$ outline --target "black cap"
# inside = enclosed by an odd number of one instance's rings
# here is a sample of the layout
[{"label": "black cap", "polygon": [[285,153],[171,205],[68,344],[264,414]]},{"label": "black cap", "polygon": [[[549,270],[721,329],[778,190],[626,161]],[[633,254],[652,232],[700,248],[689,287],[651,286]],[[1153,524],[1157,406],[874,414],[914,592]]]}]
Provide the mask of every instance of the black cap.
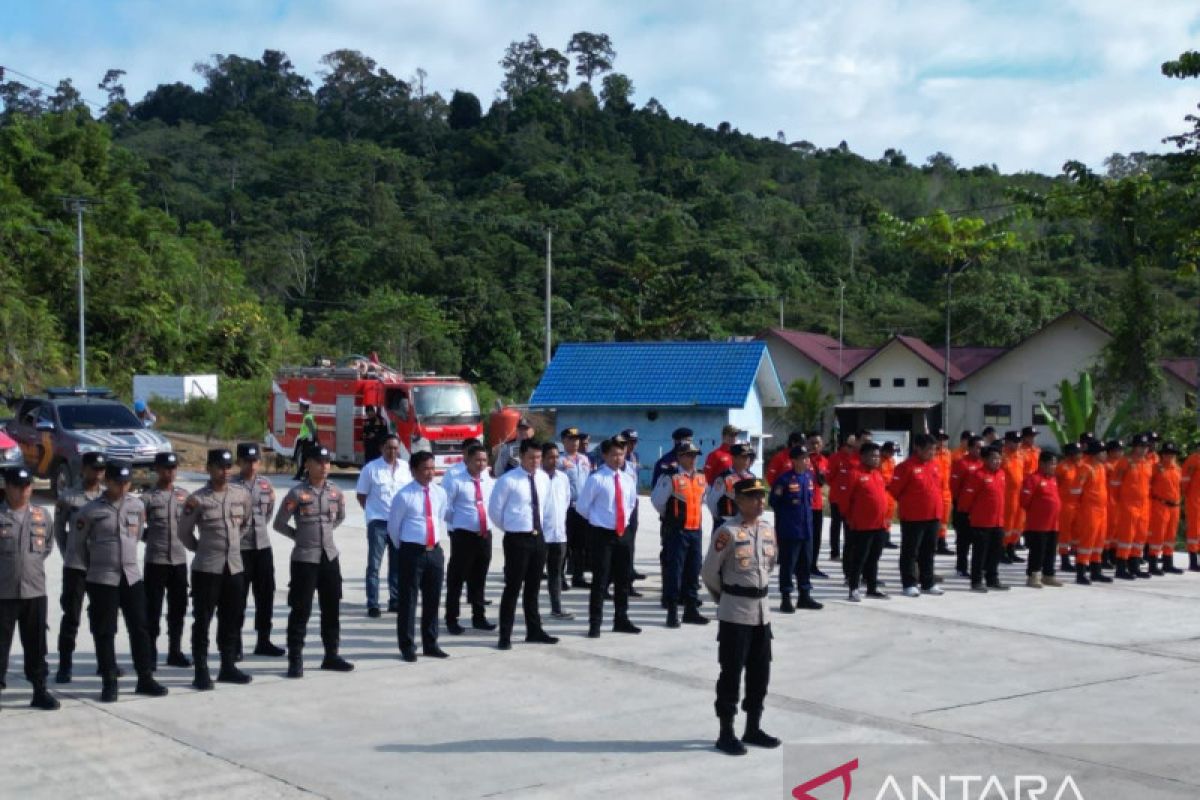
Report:
[{"label": "black cap", "polygon": [[1123,450],[1125,446],[1121,439],[1114,439],[1107,442],[1104,447],[1106,451],[1111,452]]},{"label": "black cap", "polygon": [[[1069,442],[1063,446],[1063,454],[1068,457],[1078,455],[1081,451],[1080,444],[1073,442]],[[1087,440],[1089,442],[1095,440]]]},{"label": "black cap", "polygon": [[618,435],[628,441],[638,441],[639,437],[638,433],[636,429],[626,428]]},{"label": "black cap", "polygon": [[935,434],[936,439],[940,441],[946,441],[950,438],[946,431],[942,429],[938,429]]},{"label": "black cap", "polygon": [[113,481],[126,482],[132,480],[132,470],[129,462],[113,460],[108,462],[105,468],[105,479]]},{"label": "black cap", "polygon": [[306,459],[321,461],[327,463],[331,461],[331,455],[329,450],[323,445],[312,445],[306,452]]},{"label": "black cap", "polygon": [[993,454],[1003,455],[1002,447],[999,446],[994,442],[982,449],[982,456],[986,458]]},{"label": "black cap", "polygon": [[1173,442],[1165,442],[1160,449],[1160,453],[1164,455],[1169,454],[1179,455],[1181,449]]},{"label": "black cap", "polygon": [[31,485],[32,481],[32,475],[26,467],[18,466],[13,467],[9,467],[4,470],[3,475],[6,486],[23,487]]},{"label": "black cap", "polygon": [[694,435],[693,429],[682,427],[674,430],[671,435],[673,440],[677,442],[686,439],[691,439]]},{"label": "black cap", "polygon": [[102,452],[91,452],[83,454],[81,458],[81,463],[83,467],[88,467],[100,470],[104,469],[106,462],[106,455]]},{"label": "black cap", "polygon": [[981,436],[994,435],[996,434],[996,429],[992,426],[986,426],[981,432]]},{"label": "black cap", "polygon": [[311,406],[311,401],[306,398],[299,398],[297,402],[301,406]]},{"label": "black cap", "polygon": [[967,443],[968,447],[972,447],[978,444],[983,445],[983,437],[980,435],[972,435],[969,439]]},{"label": "black cap", "polygon": [[1010,431],[1005,432],[1003,439],[1006,443],[1020,443],[1020,435],[1015,431]]},{"label": "black cap", "polygon": [[1160,435],[1155,431],[1149,431],[1146,435],[1151,442],[1158,442],[1160,439]]},{"label": "black cap", "polygon": [[1086,431],[1081,433],[1079,438],[1079,442],[1082,443],[1096,439],[1096,435],[1090,431]]},{"label": "black cap", "polygon": [[261,459],[260,447],[255,443],[238,443],[236,450],[238,460],[257,461]]},{"label": "black cap", "polygon": [[1146,447],[1150,445],[1150,438],[1145,434],[1137,434],[1132,439],[1130,443],[1130,447]]},{"label": "black cap", "polygon": [[735,482],[733,487],[736,495],[746,495],[744,496],[765,494],[769,491],[766,485],[760,478],[749,478]]},{"label": "black cap", "polygon": [[228,449],[222,448],[215,448],[208,451],[206,463],[207,466],[218,466],[229,467],[233,466],[233,455]]},{"label": "black cap", "polygon": [[562,429],[560,436],[563,440],[570,438],[580,438],[580,430],[576,427],[573,426]]},{"label": "black cap", "polygon": [[792,447],[789,451],[789,458],[794,459],[809,455],[809,449],[804,445],[800,444]]},{"label": "black cap", "polygon": [[960,442],[966,442],[977,435],[971,430],[963,430],[960,435]]},{"label": "black cap", "polygon": [[[1098,454],[1107,450],[1120,449],[1119,442],[1110,442],[1107,448],[1103,442],[1098,439],[1093,439],[1086,442],[1086,454],[1093,456]],[[1118,445],[1115,447],[1111,446],[1114,444]]]},{"label": "black cap", "polygon": [[1026,426],[1021,429],[1020,435],[1022,438],[1029,437],[1036,437],[1039,433],[1038,429],[1033,426]]},{"label": "black cap", "polygon": [[157,468],[175,468],[179,465],[177,455],[173,452],[160,452],[155,457],[154,463]]},{"label": "black cap", "polygon": [[735,457],[742,456],[755,456],[755,450],[751,445],[743,443],[737,443],[730,446],[730,454]]},{"label": "black cap", "polygon": [[861,455],[879,451],[880,445],[873,441],[868,440],[859,446],[859,454]]},{"label": "black cap", "polygon": [[895,444],[891,441],[886,441],[881,444],[880,449],[882,453],[888,453],[893,454],[896,452],[896,448]]},{"label": "black cap", "polygon": [[676,455],[690,454],[699,455],[702,451],[696,444],[688,440],[677,446],[676,451]]}]

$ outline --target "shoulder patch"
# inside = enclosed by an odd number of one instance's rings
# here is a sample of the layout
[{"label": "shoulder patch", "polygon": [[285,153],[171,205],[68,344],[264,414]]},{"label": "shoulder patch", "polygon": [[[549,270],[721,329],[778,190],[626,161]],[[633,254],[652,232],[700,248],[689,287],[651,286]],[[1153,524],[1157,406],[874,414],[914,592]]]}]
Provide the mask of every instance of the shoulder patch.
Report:
[{"label": "shoulder patch", "polygon": [[729,532],[723,529],[718,532],[716,540],[714,542],[714,550],[718,552],[722,551],[729,543],[731,538]]}]

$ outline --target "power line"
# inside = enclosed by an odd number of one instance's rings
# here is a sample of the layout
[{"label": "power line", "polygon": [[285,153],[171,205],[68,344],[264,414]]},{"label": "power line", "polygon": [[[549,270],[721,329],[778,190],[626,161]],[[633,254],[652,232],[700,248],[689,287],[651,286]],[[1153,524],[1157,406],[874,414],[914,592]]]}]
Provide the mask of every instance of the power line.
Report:
[{"label": "power line", "polygon": [[[0,79],[2,81],[6,72],[11,73],[46,88],[57,91],[58,87],[22,72],[6,65],[0,65]],[[104,105],[100,104],[88,99],[80,93],[79,100],[99,110],[103,110]]]}]

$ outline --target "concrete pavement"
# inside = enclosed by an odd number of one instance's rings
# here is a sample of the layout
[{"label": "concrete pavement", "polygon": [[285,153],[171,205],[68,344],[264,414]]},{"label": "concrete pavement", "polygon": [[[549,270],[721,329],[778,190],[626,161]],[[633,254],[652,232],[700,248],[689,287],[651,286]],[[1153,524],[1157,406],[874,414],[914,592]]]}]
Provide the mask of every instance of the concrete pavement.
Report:
[{"label": "concrete pavement", "polygon": [[[249,687],[221,685],[207,694],[190,689],[191,671],[160,667],[157,676],[172,692],[160,700],[134,696],[132,676],[123,679],[120,703],[99,705],[90,633],[81,630],[75,682],[59,692],[64,709],[53,713],[31,711],[17,642],[0,705],[0,742],[5,754],[0,780],[1,797],[381,797],[559,797],[617,793],[625,797],[781,797],[784,749],[730,759],[711,749],[717,728],[712,706],[716,673],[716,625],[667,630],[658,604],[657,523],[645,512],[638,538],[638,567],[649,576],[631,614],[644,633],[586,639],[586,593],[574,589],[563,596],[576,621],[552,621],[543,597],[546,628],[563,639],[557,646],[525,645],[519,619],[512,652],[496,651],[494,634],[441,635],[450,660],[398,661],[394,615],[366,618],[362,583],[366,551],[363,516],[354,503],[338,538],[344,579],[343,654],[357,665],[350,675],[321,672],[317,609],[309,628],[305,680],[284,679],[285,660],[251,656],[252,633],[246,633]],[[773,676],[764,727],[788,743],[981,742],[1022,751],[1056,743],[1200,742],[1200,722],[1190,708],[1200,690],[1200,576],[1192,574],[1104,586],[1025,589],[1021,567],[1004,567],[1013,592],[975,595],[953,573],[952,559],[939,558],[945,597],[900,598],[895,550],[888,550],[882,571],[891,600],[847,604],[840,578],[817,582],[825,611],[775,616]],[[277,536],[276,644],[284,640],[289,543]],[[60,555],[49,560],[51,648],[59,625]],[[1130,756],[1128,775],[1161,774],[1178,766]],[[497,545],[489,586],[490,618],[497,616],[502,553]],[[122,632],[117,641],[121,662],[128,665],[128,644]],[[276,477],[280,498],[291,482]],[[1200,778],[1187,779],[1200,796]]]}]

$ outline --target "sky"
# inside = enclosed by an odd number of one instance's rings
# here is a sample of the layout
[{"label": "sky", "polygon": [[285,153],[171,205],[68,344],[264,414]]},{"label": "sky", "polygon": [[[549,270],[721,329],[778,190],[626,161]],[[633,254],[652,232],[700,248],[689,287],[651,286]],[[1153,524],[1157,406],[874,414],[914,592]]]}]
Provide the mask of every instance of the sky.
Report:
[{"label": "sky", "polygon": [[1200,45],[1200,3],[1195,0],[667,0],[438,0],[169,0],[9,0],[0,19],[0,64],[52,84],[68,76],[89,100],[104,100],[96,85],[108,67],[125,69],[128,95],[137,100],[159,83],[200,81],[192,66],[218,53],[257,57],[266,49],[284,50],[304,75],[319,82],[321,55],[336,49],[359,49],[401,79],[426,70],[426,89],[449,95],[456,89],[473,91],[487,107],[501,81],[500,59],[507,44],[536,32],[544,46],[564,49],[573,31],[607,32],[617,50],[616,69],[632,78],[638,106],[654,97],[674,116],[715,126],[724,120],[743,132],[832,147],[845,140],[854,152],[876,159],[889,147],[903,151],[914,164],[940,150],[964,166],[995,163],[1004,173],[1032,170],[1056,175],[1066,160],[1077,159],[1099,168],[1112,152],[1164,152],[1163,137],[1190,127],[1182,118],[1200,103],[1200,80],[1182,81],[1161,76],[1160,64]]}]

